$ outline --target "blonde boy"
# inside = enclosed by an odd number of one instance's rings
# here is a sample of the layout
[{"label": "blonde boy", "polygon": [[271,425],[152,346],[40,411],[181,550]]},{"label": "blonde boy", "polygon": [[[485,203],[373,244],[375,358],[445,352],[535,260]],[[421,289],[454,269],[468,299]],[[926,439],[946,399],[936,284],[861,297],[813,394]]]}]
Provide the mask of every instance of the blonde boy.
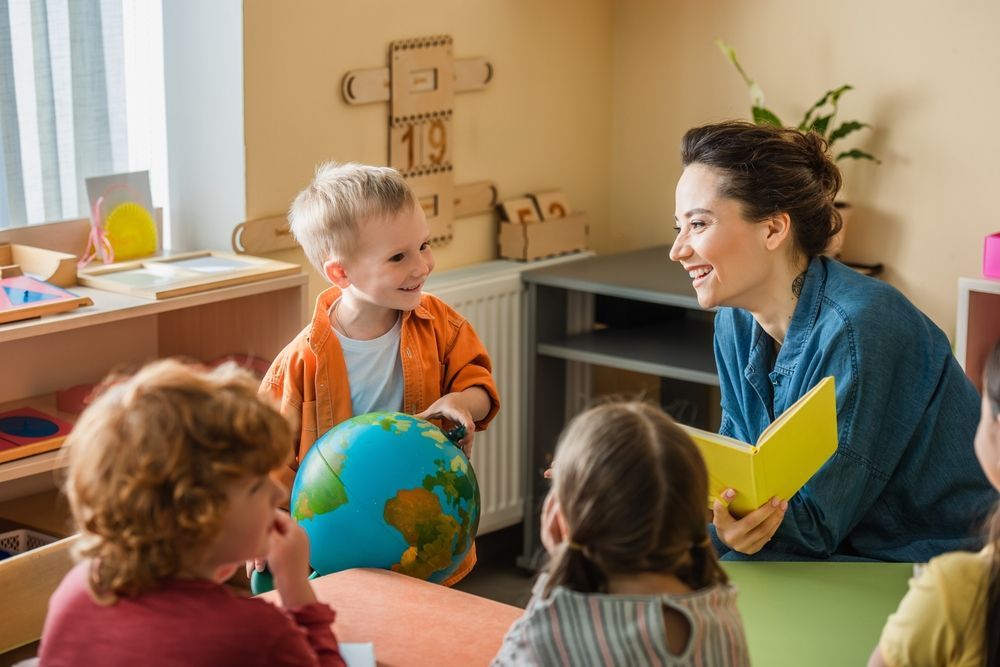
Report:
[{"label": "blonde boy", "polygon": [[[229,363],[210,372],[173,361],[154,362],[131,378],[112,386],[86,409],[67,440],[70,460],[66,491],[80,535],[75,550],[80,562],[64,579],[50,601],[40,647],[41,665],[321,665],[344,666],[330,627],[335,615],[327,605],[318,602],[307,580],[309,547],[304,531],[276,507],[288,492],[272,479],[271,472],[284,467],[294,430],[278,411],[257,395],[257,383],[250,374]],[[246,559],[267,556],[285,612],[264,601],[237,596],[221,585]]]},{"label": "blonde boy", "polygon": [[[312,264],[334,285],[319,295],[312,322],[277,356],[264,379],[260,390],[280,399],[282,412],[300,418],[301,431],[293,465],[284,476],[290,486],[297,464],[320,435],[352,416],[378,410],[400,411],[464,426],[468,434],[459,444],[470,455],[474,431],[485,429],[500,407],[492,375],[489,354],[470,325],[446,303],[421,291],[434,266],[425,214],[402,177],[394,169],[353,164],[321,163],[313,181],[294,199],[289,215],[291,230]],[[476,562],[473,548],[466,560],[445,584],[450,585],[464,577]]]}]

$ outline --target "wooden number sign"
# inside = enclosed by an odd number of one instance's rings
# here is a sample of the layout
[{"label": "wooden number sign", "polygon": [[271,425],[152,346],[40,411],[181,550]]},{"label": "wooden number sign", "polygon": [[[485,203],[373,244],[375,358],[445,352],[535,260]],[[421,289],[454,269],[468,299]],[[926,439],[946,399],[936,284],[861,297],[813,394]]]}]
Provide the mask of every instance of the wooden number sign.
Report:
[{"label": "wooden number sign", "polygon": [[[352,70],[345,74],[341,86],[344,101],[352,105],[389,102],[388,137],[388,164],[399,171],[410,184],[427,216],[431,232],[431,243],[438,246],[448,243],[453,237],[452,223],[455,218],[486,213],[494,208],[498,199],[497,189],[490,180],[455,185],[452,161],[453,150],[452,113],[455,93],[485,89],[493,78],[493,66],[484,58],[454,59],[451,36],[443,35],[392,42],[389,47],[389,67]],[[236,252],[256,254],[296,246],[284,215],[243,222],[234,229],[232,243]],[[330,156],[345,161],[351,156]]]}]

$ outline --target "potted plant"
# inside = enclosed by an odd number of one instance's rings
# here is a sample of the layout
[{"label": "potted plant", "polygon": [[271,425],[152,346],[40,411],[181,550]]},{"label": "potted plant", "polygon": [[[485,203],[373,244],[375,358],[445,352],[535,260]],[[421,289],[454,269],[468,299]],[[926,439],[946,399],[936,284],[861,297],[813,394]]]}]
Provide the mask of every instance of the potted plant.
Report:
[{"label": "potted plant", "polygon": [[[804,132],[813,131],[825,138],[831,151],[837,143],[861,129],[870,128],[870,124],[853,120],[837,122],[840,98],[845,92],[852,90],[852,86],[846,84],[828,91],[806,111],[796,128]],[[765,106],[763,91],[757,82],[749,77],[738,61],[735,50],[719,38],[716,43],[723,54],[731,63],[748,86],[753,122],[757,124],[766,124],[785,127],[785,125],[774,112]],[[840,211],[844,224],[840,232],[832,238],[825,253],[832,256],[838,255],[842,246],[850,207],[849,203],[838,201],[834,203]],[[861,159],[881,163],[871,153],[855,148],[833,153],[835,162],[846,159]]]}]

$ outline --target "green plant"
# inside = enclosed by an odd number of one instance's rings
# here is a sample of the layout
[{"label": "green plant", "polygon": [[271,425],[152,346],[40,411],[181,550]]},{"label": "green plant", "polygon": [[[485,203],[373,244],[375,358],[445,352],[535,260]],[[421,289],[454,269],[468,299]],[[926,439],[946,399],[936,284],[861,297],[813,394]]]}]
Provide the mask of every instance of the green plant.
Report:
[{"label": "green plant", "polygon": [[[832,150],[835,143],[863,128],[871,128],[870,124],[852,120],[836,124],[840,98],[845,92],[852,90],[852,86],[846,84],[828,91],[814,104],[805,113],[797,128],[801,131],[813,131],[824,137]],[[732,64],[748,86],[751,103],[752,116],[754,123],[784,127],[784,124],[773,111],[764,106],[764,94],[759,84],[748,76],[738,61],[735,50],[721,39],[717,39],[716,44],[725,56]],[[865,159],[880,163],[871,153],[855,148],[835,154],[835,162],[844,159]]]}]

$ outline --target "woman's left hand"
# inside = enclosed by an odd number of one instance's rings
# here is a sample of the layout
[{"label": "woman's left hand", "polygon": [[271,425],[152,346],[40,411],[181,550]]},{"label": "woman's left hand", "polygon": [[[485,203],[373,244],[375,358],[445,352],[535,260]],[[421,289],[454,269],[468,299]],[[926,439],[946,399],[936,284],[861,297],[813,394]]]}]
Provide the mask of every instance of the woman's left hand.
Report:
[{"label": "woman's left hand", "polygon": [[[787,502],[775,497],[767,503],[739,519],[735,518],[724,503],[717,499],[713,506],[713,520],[719,539],[733,550],[748,555],[756,554],[769,542],[781,524],[788,506]],[[721,495],[728,500],[735,498],[735,491],[728,489]]]}]

